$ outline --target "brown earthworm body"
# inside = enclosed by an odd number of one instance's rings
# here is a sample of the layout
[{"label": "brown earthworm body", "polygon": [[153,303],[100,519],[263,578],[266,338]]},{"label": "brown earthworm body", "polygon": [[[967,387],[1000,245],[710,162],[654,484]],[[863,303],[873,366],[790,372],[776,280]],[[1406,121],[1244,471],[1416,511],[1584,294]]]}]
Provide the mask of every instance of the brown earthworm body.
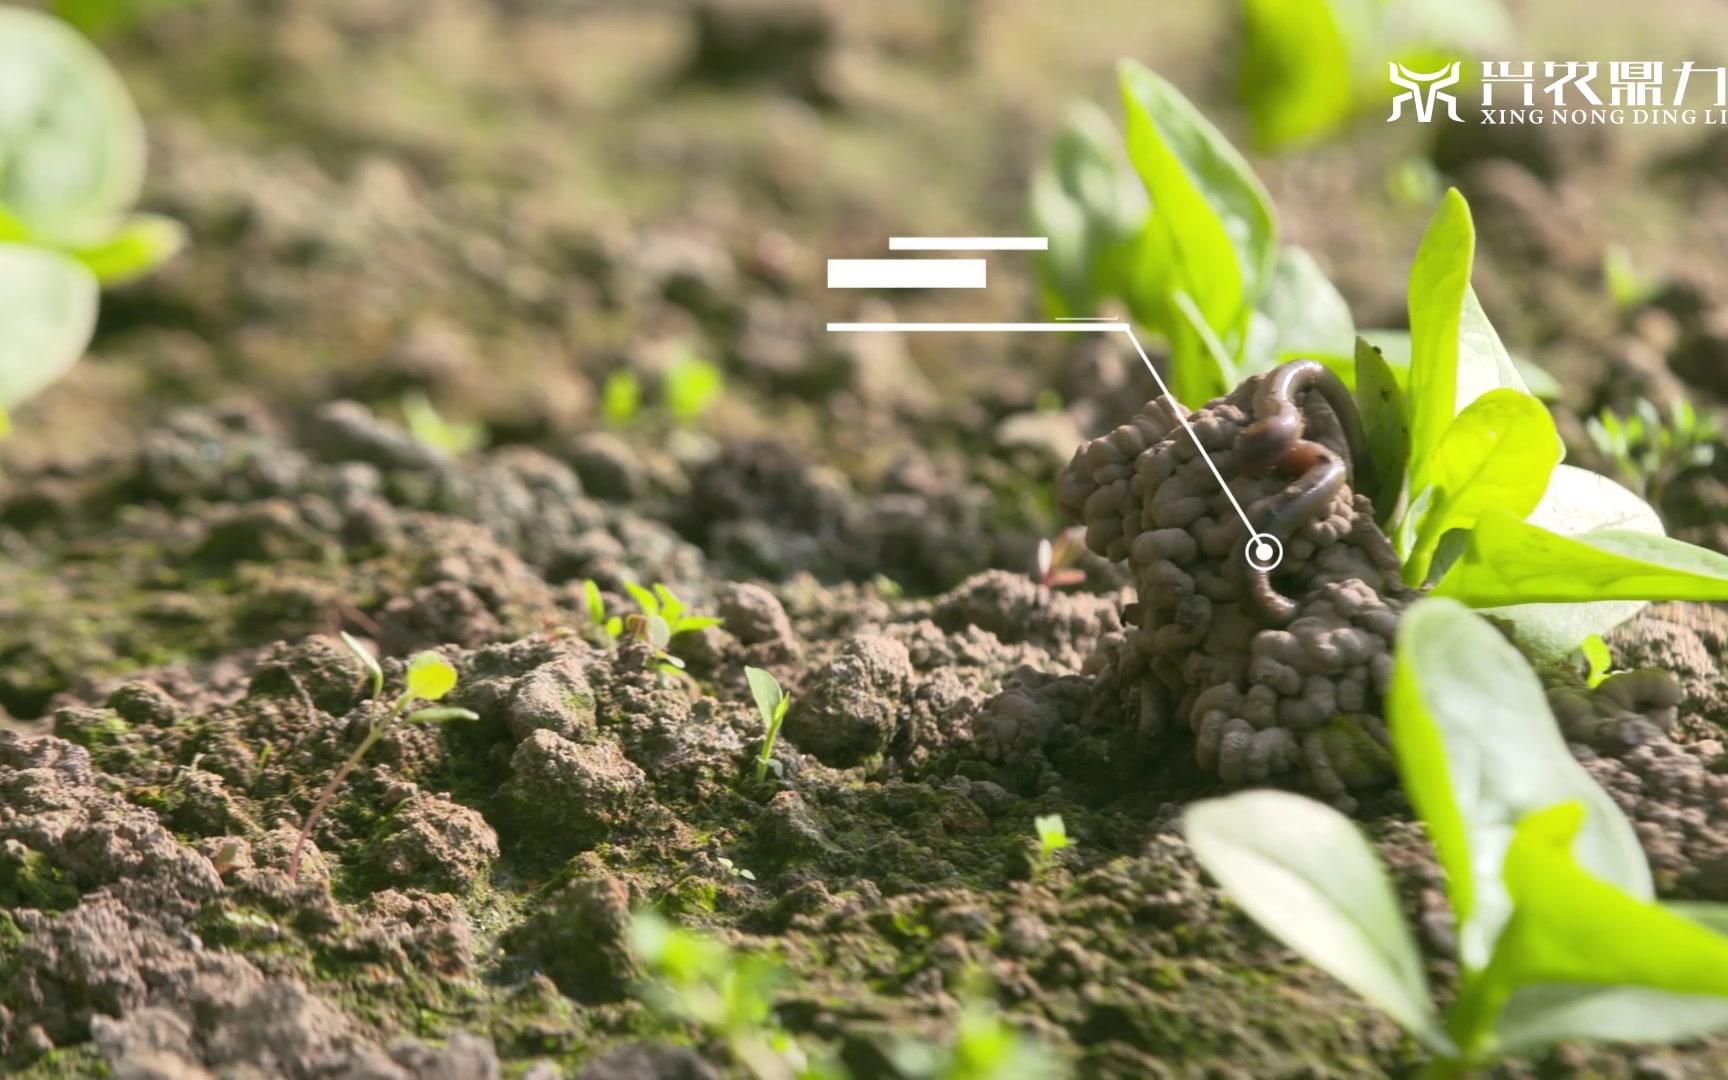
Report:
[{"label": "brown earthworm body", "polygon": [[[1349,390],[1325,366],[1314,360],[1295,360],[1273,370],[1264,377],[1254,397],[1254,422],[1239,435],[1233,447],[1237,466],[1251,476],[1279,475],[1295,481],[1286,491],[1276,496],[1258,529],[1284,543],[1302,527],[1325,516],[1348,479],[1361,488],[1368,463],[1360,420]],[[1250,606],[1270,625],[1285,626],[1296,616],[1297,604],[1271,584],[1269,569],[1260,569],[1240,557]],[[1309,418],[1298,399],[1306,390],[1318,393],[1342,430],[1347,458],[1317,440],[1306,438]]]}]

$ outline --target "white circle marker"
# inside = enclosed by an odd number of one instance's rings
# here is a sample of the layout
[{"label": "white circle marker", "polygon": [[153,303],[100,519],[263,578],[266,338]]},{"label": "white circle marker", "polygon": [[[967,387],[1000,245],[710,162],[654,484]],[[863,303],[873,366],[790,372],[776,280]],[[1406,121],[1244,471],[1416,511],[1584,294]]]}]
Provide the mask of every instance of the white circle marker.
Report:
[{"label": "white circle marker", "polygon": [[1249,565],[1257,571],[1268,572],[1277,568],[1281,563],[1283,556],[1283,546],[1276,536],[1263,532],[1256,532],[1248,538],[1245,556]]}]

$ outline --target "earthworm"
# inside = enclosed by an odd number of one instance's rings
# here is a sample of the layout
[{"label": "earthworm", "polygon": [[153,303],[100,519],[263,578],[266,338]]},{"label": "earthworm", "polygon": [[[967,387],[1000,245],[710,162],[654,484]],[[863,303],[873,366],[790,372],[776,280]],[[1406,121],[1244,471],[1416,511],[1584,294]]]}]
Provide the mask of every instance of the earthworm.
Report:
[{"label": "earthworm", "polygon": [[[1262,379],[1254,397],[1254,421],[1237,438],[1234,449],[1237,466],[1250,475],[1279,474],[1295,482],[1275,500],[1260,529],[1282,543],[1304,525],[1322,518],[1348,479],[1359,484],[1368,467],[1365,440],[1354,401],[1340,380],[1316,360],[1295,360],[1272,370]],[[1267,570],[1256,568],[1243,557],[1249,603],[1270,625],[1284,625],[1294,618],[1298,605],[1273,587]],[[1338,421],[1345,439],[1347,459],[1318,441],[1305,438],[1308,420],[1297,398],[1308,389],[1319,393]]]}]

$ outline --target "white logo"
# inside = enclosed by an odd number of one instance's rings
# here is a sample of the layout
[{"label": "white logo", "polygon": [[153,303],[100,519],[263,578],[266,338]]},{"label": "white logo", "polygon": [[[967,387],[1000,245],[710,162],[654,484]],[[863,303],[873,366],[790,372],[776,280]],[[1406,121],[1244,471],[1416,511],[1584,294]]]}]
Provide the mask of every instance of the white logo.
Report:
[{"label": "white logo", "polygon": [[1441,91],[1460,82],[1461,62],[1454,62],[1441,69],[1431,73],[1416,72],[1394,61],[1388,61],[1389,76],[1392,83],[1408,90],[1394,98],[1388,123],[1400,119],[1404,101],[1412,102],[1418,123],[1428,123],[1432,120],[1436,101],[1444,101],[1450,120],[1460,121],[1455,96]]}]

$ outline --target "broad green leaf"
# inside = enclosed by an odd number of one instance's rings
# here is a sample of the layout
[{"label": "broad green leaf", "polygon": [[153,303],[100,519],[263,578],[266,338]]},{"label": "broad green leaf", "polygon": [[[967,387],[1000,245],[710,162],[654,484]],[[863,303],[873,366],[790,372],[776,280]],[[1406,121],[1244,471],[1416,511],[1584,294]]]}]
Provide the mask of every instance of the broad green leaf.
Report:
[{"label": "broad green leaf", "polygon": [[1264,359],[1248,368],[1250,374],[1289,359],[1324,355],[1349,356],[1355,335],[1354,322],[1346,302],[1305,249],[1288,245],[1280,247],[1264,294],[1258,307],[1276,329]]},{"label": "broad green leaf", "polygon": [[426,651],[416,655],[408,665],[406,681],[406,695],[413,699],[436,702],[445,697],[457,684],[458,674],[454,666],[437,653]]},{"label": "broad green leaf", "polygon": [[[1137,63],[1125,60],[1118,66],[1127,119],[1128,155],[1152,199],[1152,212],[1138,257],[1168,263],[1170,288],[1186,291],[1221,338],[1239,335],[1252,305],[1267,283],[1275,250],[1276,228],[1268,195],[1244,160],[1221,134],[1170,84]],[[1154,324],[1168,330],[1169,315]]]},{"label": "broad green leaf", "polygon": [[1331,0],[1242,0],[1243,45],[1238,84],[1261,145],[1274,149],[1317,140],[1338,129],[1354,111],[1355,95],[1351,45]]},{"label": "broad green leaf", "polygon": [[766,729],[774,729],[786,701],[783,689],[772,674],[763,669],[747,666],[745,671],[754,701],[763,720]]},{"label": "broad green leaf", "polygon": [[[1649,505],[1625,487],[1597,474],[1563,464],[1557,468],[1539,506],[1524,519],[1524,523],[1567,537],[1612,530],[1638,532],[1661,537],[1662,524]],[[1485,599],[1465,601],[1485,609],[1484,613],[1509,625],[1526,652],[1542,660],[1562,658],[1592,633],[1603,633],[1634,615],[1644,605],[1642,600],[1590,598],[1588,602],[1546,603],[1514,601],[1513,606],[1493,607]],[[1471,538],[1481,549],[1503,538],[1505,530],[1493,537]],[[1440,591],[1449,594],[1468,587],[1462,578]],[[1460,562],[1471,561],[1467,544]]]},{"label": "broad green leaf", "polygon": [[1193,803],[1183,815],[1184,834],[1197,859],[1243,909],[1273,936],[1380,1008],[1438,1050],[1448,1047],[1432,1009],[1422,964],[1386,872],[1375,851],[1350,820],[1326,805],[1291,793],[1261,790]]},{"label": "broad green leaf", "polygon": [[[1601,1041],[1675,1043],[1728,1028],[1728,999],[1715,995],[1681,994],[1643,988],[1560,983],[1545,983],[1519,987],[1512,995],[1495,1025],[1496,1049],[1505,1054],[1526,1054],[1540,1051],[1559,1042],[1575,1039]],[[1728,905],[1699,903],[1669,903],[1661,906],[1720,935],[1728,933]]]},{"label": "broad green leaf", "polygon": [[38,235],[67,241],[88,240],[92,229],[104,232],[136,201],[142,185],[145,150],[143,125],[121,81],[99,52],[75,30],[52,16],[16,7],[0,7],[0,203]]},{"label": "broad green leaf", "polygon": [[1467,202],[1455,188],[1444,195],[1422,238],[1409,277],[1407,299],[1411,342],[1409,388],[1412,438],[1411,473],[1421,474],[1457,410],[1460,330],[1473,261],[1475,234]]},{"label": "broad green leaf", "polygon": [[1499,606],[1524,603],[1561,603],[1596,600],[1661,600],[1728,601],[1728,556],[1671,538],[1632,530],[1596,530],[1568,538],[1497,511],[1485,516],[1458,563],[1436,588],[1436,594],[1452,596],[1474,606]]},{"label": "broad green leaf", "polygon": [[1728,939],[1697,922],[1640,896],[1631,895],[1582,866],[1574,851],[1589,812],[1581,802],[1569,801],[1527,814],[1519,823],[1505,860],[1504,878],[1515,909],[1505,931],[1494,964],[1510,984],[1571,983],[1634,986],[1676,993],[1728,996]]},{"label": "broad green leaf", "polygon": [[1518,363],[1512,358],[1484,313],[1473,289],[1467,289],[1460,324],[1456,409],[1461,410],[1488,392],[1505,388],[1531,394]]},{"label": "broad green leaf", "polygon": [[0,244],[0,407],[12,409],[64,374],[83,354],[94,332],[98,301],[98,284],[89,270],[72,259],[50,250],[12,244]]},{"label": "broad green leaf", "polygon": [[1362,420],[1369,454],[1373,462],[1377,491],[1363,492],[1372,498],[1378,519],[1385,521],[1395,512],[1401,497],[1410,450],[1410,434],[1403,393],[1396,374],[1380,350],[1359,337],[1356,342],[1354,369],[1355,377],[1354,392]]},{"label": "broad green leaf", "polygon": [[1123,140],[1106,112],[1089,102],[1073,107],[1046,160],[1032,180],[1030,199],[1031,218],[1038,233],[1050,238],[1049,248],[1035,256],[1047,308],[1056,317],[1096,315],[1104,299],[1125,294],[1132,241],[1146,222],[1149,205],[1145,191],[1126,156]]},{"label": "broad green leaf", "polygon": [[1501,870],[1518,821],[1531,812],[1565,801],[1579,800],[1590,812],[1577,846],[1579,860],[1592,872],[1644,900],[1653,894],[1648,865],[1630,824],[1571,754],[1553,719],[1541,683],[1519,652],[1484,619],[1450,599],[1427,598],[1414,604],[1400,620],[1393,681],[1386,708],[1404,787],[1434,842],[1460,926],[1460,958],[1468,970],[1483,968],[1512,909]]},{"label": "broad green leaf", "polygon": [[112,234],[94,243],[69,247],[65,251],[92,270],[104,286],[124,284],[145,275],[178,252],[185,245],[185,228],[179,222],[157,215],[141,214],[126,218]]},{"label": "broad green leaf", "polygon": [[1412,471],[1412,490],[1432,489],[1434,495],[1423,516],[1411,515],[1398,534],[1408,542],[1404,578],[1409,585],[1425,583],[1441,538],[1451,529],[1471,529],[1486,510],[1497,509],[1522,516],[1538,505],[1565,450],[1545,405],[1516,389],[1495,389],[1476,400],[1455,417],[1422,467]]}]

